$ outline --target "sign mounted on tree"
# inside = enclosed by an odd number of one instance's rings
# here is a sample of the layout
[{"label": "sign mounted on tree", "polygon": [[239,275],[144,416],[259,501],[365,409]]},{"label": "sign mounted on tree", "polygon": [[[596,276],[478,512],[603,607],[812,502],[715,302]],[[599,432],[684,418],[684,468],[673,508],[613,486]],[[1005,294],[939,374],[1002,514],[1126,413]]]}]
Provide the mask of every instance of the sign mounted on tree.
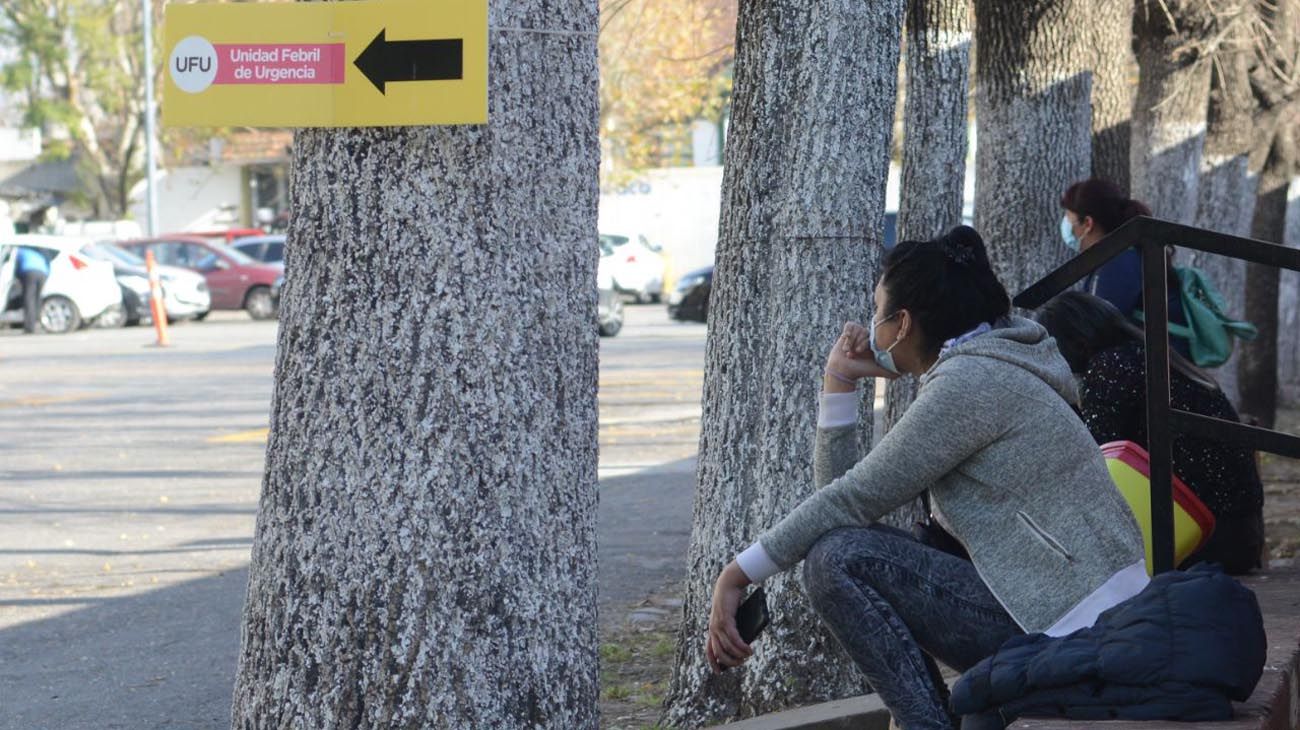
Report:
[{"label": "sign mounted on tree", "polygon": [[166,126],[320,127],[479,124],[487,122],[487,0],[359,0],[354,2],[168,3],[165,13],[165,83],[161,115]]}]

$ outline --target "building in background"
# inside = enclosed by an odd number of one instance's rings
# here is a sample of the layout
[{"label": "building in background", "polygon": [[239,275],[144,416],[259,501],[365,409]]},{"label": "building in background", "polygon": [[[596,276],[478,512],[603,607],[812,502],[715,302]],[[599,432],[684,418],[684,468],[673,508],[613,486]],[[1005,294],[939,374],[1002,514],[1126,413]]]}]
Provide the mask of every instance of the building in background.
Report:
[{"label": "building in background", "polygon": [[[251,227],[260,227],[266,230],[283,230],[287,225],[289,210],[290,155],[294,133],[289,130],[246,130],[209,139],[206,146],[196,146],[181,152],[172,166],[159,171],[156,180],[159,209],[160,231],[191,231]],[[132,215],[137,220],[146,220],[146,189],[143,181],[132,190]]]}]

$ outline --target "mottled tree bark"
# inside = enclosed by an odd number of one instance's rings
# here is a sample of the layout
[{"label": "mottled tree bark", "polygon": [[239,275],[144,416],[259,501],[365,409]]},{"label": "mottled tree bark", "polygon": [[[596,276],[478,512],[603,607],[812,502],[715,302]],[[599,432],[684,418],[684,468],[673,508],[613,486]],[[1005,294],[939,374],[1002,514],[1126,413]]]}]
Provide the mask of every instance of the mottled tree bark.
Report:
[{"label": "mottled tree bark", "polygon": [[265,475],[254,543],[233,712],[234,728],[596,728],[598,691],[595,546],[597,444],[596,236],[598,186],[596,4],[524,2],[492,4],[490,40],[490,122],[484,126],[299,131],[295,139],[292,217]]},{"label": "mottled tree bark", "polygon": [[[1280,273],[1278,268],[1251,263],[1246,268],[1245,317],[1260,329],[1260,337],[1253,343],[1242,343],[1240,350],[1240,410],[1243,416],[1249,416],[1263,427],[1273,428],[1276,417],[1279,377],[1279,293]],[[1259,188],[1251,231],[1252,238],[1274,243],[1283,243],[1286,235],[1288,192],[1295,171],[1296,153],[1292,128],[1288,125],[1276,129],[1270,151],[1259,177]]]},{"label": "mottled tree bark", "polygon": [[976,2],[977,122],[976,223],[988,246],[994,269],[1012,295],[1063,262],[1070,253],[1059,238],[1059,196],[1069,184],[1089,176],[1091,168],[1090,34],[1080,29],[1089,27],[1092,18],[1091,3],[1084,0],[1028,0],[1016,3],[982,0]]},{"label": "mottled tree bark", "polygon": [[[897,240],[925,240],[939,235],[961,222],[963,203],[968,132],[967,106],[971,43],[968,0],[909,0],[907,4],[906,39],[906,97],[904,105],[903,163]],[[915,398],[917,383],[914,377],[906,376],[887,383],[884,430],[892,428]],[[905,526],[921,515],[918,509],[904,508],[891,521]]]},{"label": "mottled tree bark", "polygon": [[1140,71],[1134,110],[1131,156],[1131,196],[1147,203],[1158,217],[1189,224],[1194,221],[1197,207],[1201,159],[1206,129],[1211,65],[1198,54],[1198,43],[1208,40],[1215,29],[1213,15],[1202,0],[1137,0],[1134,22],[1135,48]]},{"label": "mottled tree bark", "polygon": [[1131,83],[1136,64],[1133,52],[1133,28],[1134,0],[1097,0],[1091,25],[1092,77],[1092,176],[1113,181],[1123,190],[1128,191],[1130,182],[1130,150],[1134,87]]},{"label": "mottled tree bark", "polygon": [[[1206,134],[1200,166],[1201,170],[1195,226],[1244,237],[1250,234],[1258,178],[1249,168],[1249,157],[1255,142],[1255,123],[1258,107],[1251,90],[1248,61],[1250,46],[1244,22],[1220,14],[1218,22],[1233,22],[1234,29],[1216,52],[1212,68]],[[1245,304],[1246,262],[1239,260],[1187,249],[1184,261],[1209,273],[1223,297],[1229,316],[1244,316]],[[1213,372],[1224,392],[1234,403],[1240,401],[1237,369],[1241,347],[1237,346],[1228,362]],[[1220,9],[1224,14],[1254,11],[1250,6]]]},{"label": "mottled tree bark", "polygon": [[[796,569],[766,582],[773,622],[755,645],[756,654],[743,668],[716,675],[708,669],[703,650],[712,586],[722,567],[764,530],[790,511],[813,490],[811,456],[823,363],[845,320],[866,320],[879,257],[891,123],[895,105],[902,0],[868,4],[843,0],[752,0],[740,6],[735,81],[706,357],[697,493],[682,630],[663,722],[673,726],[694,727],[866,691],[865,682],[821,626],[803,595]],[[871,428],[871,410],[864,410],[860,428]]]}]

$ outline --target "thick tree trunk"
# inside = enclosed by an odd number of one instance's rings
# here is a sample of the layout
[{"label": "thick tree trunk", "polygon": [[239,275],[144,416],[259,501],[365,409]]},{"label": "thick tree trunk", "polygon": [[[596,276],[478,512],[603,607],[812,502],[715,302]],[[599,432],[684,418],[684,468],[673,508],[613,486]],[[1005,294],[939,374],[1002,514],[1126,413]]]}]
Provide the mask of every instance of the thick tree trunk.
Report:
[{"label": "thick tree trunk", "polygon": [[596,728],[598,688],[595,563],[597,338],[595,330],[596,207],[598,194],[596,11],[594,3],[493,3],[490,35],[490,123],[486,126],[357,130],[303,130],[295,136],[293,208],[266,468],[253,553],[233,711],[234,728]]},{"label": "thick tree trunk", "polygon": [[1194,221],[1197,209],[1201,159],[1206,129],[1211,65],[1186,44],[1205,40],[1213,30],[1213,18],[1201,14],[1205,4],[1202,0],[1138,0],[1134,18],[1135,47],[1140,70],[1138,89],[1134,107],[1131,158],[1131,196],[1147,203],[1158,217],[1189,224]]},{"label": "thick tree trunk", "polygon": [[[1258,179],[1249,168],[1249,157],[1255,142],[1255,121],[1258,107],[1251,92],[1246,38],[1237,38],[1221,49],[1212,68],[1206,135],[1203,149],[1195,225],[1202,228],[1243,236],[1250,235]],[[1245,309],[1246,261],[1189,250],[1183,260],[1209,273],[1223,297],[1229,316],[1242,317]],[[1215,370],[1214,374],[1225,394],[1235,403],[1239,401],[1238,365],[1241,347],[1237,346],[1228,362]]]},{"label": "thick tree trunk", "polygon": [[[968,96],[971,41],[968,0],[909,0],[907,6],[906,39],[906,97],[904,106],[903,163],[897,240],[925,240],[938,236],[962,221],[968,130]],[[917,380],[909,375],[887,383],[884,429],[892,429],[915,397]],[[904,526],[920,515],[919,510],[905,508],[891,520]]]},{"label": "thick tree trunk", "polygon": [[[1263,115],[1268,134],[1258,134],[1252,165],[1262,169],[1255,229],[1268,240],[1293,247],[1300,246],[1300,178],[1294,177],[1300,163],[1300,150],[1297,146],[1297,85],[1294,74],[1300,63],[1296,48],[1300,35],[1300,13],[1295,3],[1257,0],[1256,9],[1269,33],[1265,56],[1250,71],[1255,96],[1267,110]],[[1247,267],[1247,319],[1275,324],[1273,333],[1262,331],[1257,342],[1246,344],[1240,374],[1245,385],[1243,408],[1265,422],[1272,422],[1277,403],[1300,403],[1300,273],[1282,270],[1275,273],[1252,265]],[[1271,360],[1277,389],[1269,393],[1267,382]],[[1269,303],[1270,289],[1277,285],[1277,301]],[[1258,286],[1264,290],[1258,293],[1249,290]]]},{"label": "thick tree trunk", "polygon": [[1134,94],[1134,86],[1130,83],[1136,64],[1133,52],[1133,28],[1134,0],[1098,0],[1093,14],[1091,47],[1093,55],[1092,70],[1092,176],[1112,181],[1127,192],[1130,182],[1130,149]]},{"label": "thick tree trunk", "polygon": [[[1278,301],[1278,329],[1277,358],[1279,385],[1279,398],[1283,404],[1300,405],[1300,272],[1282,271],[1280,277]],[[1300,177],[1293,177],[1288,184],[1285,243],[1290,247],[1300,249]]]},{"label": "thick tree trunk", "polygon": [[976,1],[977,120],[976,226],[987,242],[995,271],[1012,295],[1064,261],[1069,252],[1059,238],[1059,197],[1068,184],[1088,177],[1091,169],[1090,34],[1080,30],[1092,23],[1091,3],[1080,0],[1027,0],[1019,3]]},{"label": "thick tree trunk", "polygon": [[[740,7],[735,82],[706,361],[697,493],[683,623],[664,722],[675,727],[694,727],[865,691],[865,682],[824,630],[803,596],[797,569],[766,582],[773,622],[755,645],[756,655],[742,668],[715,676],[706,665],[703,646],[713,583],[726,562],[813,491],[811,457],[823,362],[845,320],[866,320],[879,257],[891,123],[895,105],[902,0],[866,4],[844,0],[752,0]],[[861,428],[871,429],[871,389],[868,385]]]},{"label": "thick tree trunk", "polygon": [[[1239,368],[1240,379],[1241,412],[1268,428],[1274,427],[1278,402],[1280,374],[1279,350],[1284,346],[1285,338],[1279,326],[1288,315],[1295,317],[1279,307],[1279,288],[1282,273],[1276,268],[1251,263],[1246,268],[1245,317],[1260,329],[1260,337],[1252,343],[1243,343]],[[1259,179],[1259,191],[1251,233],[1252,237],[1274,243],[1285,243],[1287,233],[1288,193],[1296,166],[1296,151],[1293,127],[1286,125],[1275,128],[1272,144]]]}]

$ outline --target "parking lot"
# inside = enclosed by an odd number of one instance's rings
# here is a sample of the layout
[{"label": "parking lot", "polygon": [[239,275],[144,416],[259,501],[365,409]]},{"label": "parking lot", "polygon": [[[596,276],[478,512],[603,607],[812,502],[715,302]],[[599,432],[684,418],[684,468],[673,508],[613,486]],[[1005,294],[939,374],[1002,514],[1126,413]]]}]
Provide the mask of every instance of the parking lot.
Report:
[{"label": "parking lot", "polygon": [[[171,348],[154,349],[151,329],[84,330],[63,336],[24,336],[13,330],[0,333],[0,716],[2,728],[223,727],[227,722],[242,603],[262,469],[275,348],[275,322],[254,322],[242,313],[215,313],[206,321],[173,327]],[[643,596],[681,578],[689,530],[705,334],[703,325],[670,322],[660,305],[629,306],[621,335],[601,340],[601,499],[599,524],[602,621],[615,620]]]}]

